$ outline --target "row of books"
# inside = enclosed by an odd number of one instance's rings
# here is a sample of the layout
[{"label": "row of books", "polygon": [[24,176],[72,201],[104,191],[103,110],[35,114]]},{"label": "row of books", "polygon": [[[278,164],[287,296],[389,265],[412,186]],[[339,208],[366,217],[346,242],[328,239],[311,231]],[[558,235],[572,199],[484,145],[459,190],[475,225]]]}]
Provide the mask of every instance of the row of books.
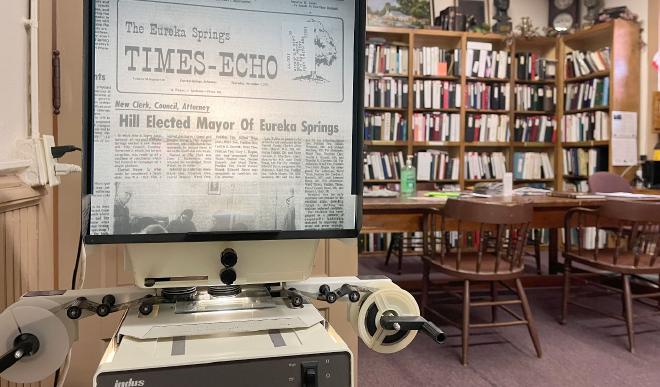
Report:
[{"label": "row of books", "polygon": [[465,178],[471,180],[494,179],[502,179],[506,170],[506,159],[504,153],[500,152],[485,153],[473,152],[466,152],[464,160],[465,166]]},{"label": "row of books", "polygon": [[466,65],[466,75],[469,77],[494,78],[505,79],[510,77],[510,67],[511,59],[508,51],[495,51],[487,47],[491,45],[487,43],[468,42],[467,58]]},{"label": "row of books", "polygon": [[556,93],[556,89],[554,86],[542,85],[516,85],[514,90],[516,97],[516,101],[515,105],[517,111],[524,111],[528,110],[537,111],[554,112],[557,98]]},{"label": "row of books", "polygon": [[557,124],[555,117],[550,116],[527,116],[516,118],[514,124],[513,140],[517,142],[537,142],[554,143],[556,134]]},{"label": "row of books", "polygon": [[390,78],[383,78],[381,79],[365,79],[365,107],[396,108],[407,108],[408,104],[408,85],[407,80]]},{"label": "row of books", "polygon": [[408,58],[409,52],[408,47],[399,45],[386,44],[388,45],[370,43],[366,46],[366,56],[365,60],[366,66],[366,72],[372,74],[408,74]]},{"label": "row of books", "polygon": [[566,192],[585,192],[583,193],[589,192],[588,180],[564,180],[562,187],[563,187],[562,190]]},{"label": "row of books", "polygon": [[454,113],[417,113],[413,115],[413,138],[415,142],[438,141],[460,142],[460,114]]},{"label": "row of books", "polygon": [[467,102],[467,108],[472,109],[483,109],[498,110],[509,109],[510,86],[508,83],[504,84],[500,83],[494,84],[489,84],[481,82],[470,82],[467,86],[466,94]]},{"label": "row of books", "polygon": [[465,136],[465,142],[505,142],[509,141],[509,116],[500,114],[468,114],[466,119]]},{"label": "row of books", "polygon": [[514,179],[530,180],[539,179],[554,179],[554,169],[549,157],[548,153],[542,152],[515,152],[513,155],[513,173]]},{"label": "row of books", "polygon": [[365,154],[363,167],[364,177],[365,180],[399,180],[401,167],[405,165],[405,161],[403,153],[402,151],[385,153],[381,152],[369,152]]},{"label": "row of books", "polygon": [[577,176],[584,177],[589,176],[596,172],[608,170],[608,156],[607,149],[603,148],[593,148],[589,149],[577,148],[571,148],[569,149],[563,149],[564,174],[568,176]]},{"label": "row of books", "polygon": [[607,106],[609,102],[609,77],[603,77],[579,83],[572,83],[567,85],[565,89],[565,109],[566,111],[590,108],[602,106]]},{"label": "row of books", "polygon": [[416,160],[417,179],[422,181],[443,180],[458,180],[459,176],[459,161],[458,157],[451,157],[447,152],[436,150],[419,151],[415,156]]},{"label": "row of books", "polygon": [[[608,238],[607,232],[603,230],[598,230],[594,227],[585,227],[580,230],[576,228],[572,228],[570,231],[571,235],[571,240],[572,248],[578,247],[578,241],[580,241],[583,249],[592,250],[598,246],[599,249],[603,249],[607,246]],[[596,237],[598,233],[598,239]]]},{"label": "row of books", "polygon": [[538,53],[516,53],[516,79],[521,80],[551,80],[556,78],[556,70],[557,62],[558,61],[544,58],[540,58]]},{"label": "row of books", "polygon": [[407,137],[408,125],[404,115],[397,113],[388,112],[384,113],[365,113],[364,128],[364,140],[371,141],[406,141]]},{"label": "row of books", "polygon": [[609,114],[600,110],[595,112],[588,112],[566,115],[562,117],[563,139],[564,142],[597,141],[609,140]]},{"label": "row of books", "polygon": [[358,253],[373,252],[382,252],[387,251],[392,240],[392,233],[371,233],[367,234],[360,234],[358,238]]},{"label": "row of books", "polygon": [[415,76],[460,76],[460,57],[461,59],[460,49],[444,49],[437,47],[420,47],[413,50],[413,71]]},{"label": "row of books", "polygon": [[462,94],[461,93],[461,85],[457,83],[446,81],[418,80],[413,83],[414,101],[414,105],[415,109],[448,109],[459,108],[461,105]]},{"label": "row of books", "polygon": [[596,51],[580,51],[578,50],[567,53],[565,63],[566,77],[570,78],[588,75],[596,72],[609,71],[610,67],[610,47],[606,47]]}]

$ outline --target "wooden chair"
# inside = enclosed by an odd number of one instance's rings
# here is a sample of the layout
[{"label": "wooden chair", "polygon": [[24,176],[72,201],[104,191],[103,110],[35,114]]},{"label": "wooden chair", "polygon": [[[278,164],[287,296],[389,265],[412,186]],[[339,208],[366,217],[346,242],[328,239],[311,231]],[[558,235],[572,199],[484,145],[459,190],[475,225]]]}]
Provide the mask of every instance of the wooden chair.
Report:
[{"label": "wooden chair", "polygon": [[[434,211],[430,217],[427,250],[423,257],[424,268],[423,272],[422,311],[431,313],[462,330],[462,352],[461,359],[463,366],[468,364],[468,344],[470,330],[491,327],[505,327],[517,325],[527,325],[534,347],[539,358],[542,353],[532,314],[520,278],[524,270],[523,253],[532,216],[532,207],[525,205],[507,205],[473,202],[453,199],[448,201],[443,211]],[[462,310],[463,319],[460,325],[446,318],[436,311],[428,307],[431,268],[463,281]],[[456,248],[450,248],[446,240],[438,243],[434,229],[440,217],[440,238],[447,238],[449,233],[445,232],[447,219],[457,223],[458,233],[458,240]],[[473,302],[470,296],[471,282],[485,281],[490,283],[491,301]],[[470,323],[470,307],[491,307],[491,322],[475,324]],[[479,246],[471,252],[464,245],[464,234],[470,231],[478,231]],[[498,300],[498,291],[496,281],[516,295],[518,299],[508,300]],[[514,317],[513,321],[497,321],[497,311],[499,307]],[[519,304],[522,308],[523,318],[507,306]],[[515,290],[511,288],[503,281],[515,281]]]},{"label": "wooden chair", "polygon": [[608,193],[623,192],[632,193],[633,190],[629,183],[621,176],[608,172],[597,172],[589,177],[588,182],[590,192],[595,193]]},{"label": "wooden chair", "polygon": [[[569,303],[589,309],[593,308],[570,301],[571,275],[572,262],[577,262],[601,270],[622,275],[622,289],[607,287],[622,294],[623,319],[626,323],[628,338],[628,346],[630,353],[634,351],[633,300],[660,296],[660,292],[637,294],[631,292],[631,277],[660,287],[660,284],[639,275],[648,274],[660,274],[660,203],[633,201],[611,200],[597,210],[578,208],[570,210],[565,216],[565,245],[563,254],[565,261],[561,323],[565,325]],[[581,236],[584,223],[589,216],[596,225],[595,248],[588,250],[583,247]],[[615,235],[609,241],[612,247],[599,248],[599,230]],[[574,224],[574,216],[577,216],[577,246],[574,245],[573,234],[570,229]]]}]

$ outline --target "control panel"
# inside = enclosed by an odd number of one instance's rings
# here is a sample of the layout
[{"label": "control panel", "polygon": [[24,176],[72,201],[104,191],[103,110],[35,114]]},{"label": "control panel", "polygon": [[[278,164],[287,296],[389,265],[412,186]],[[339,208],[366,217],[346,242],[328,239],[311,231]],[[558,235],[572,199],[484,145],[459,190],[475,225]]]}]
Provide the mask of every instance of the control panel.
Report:
[{"label": "control panel", "polygon": [[351,358],[349,353],[345,352],[336,353],[246,360],[150,369],[103,373],[98,375],[95,386],[100,387],[136,386],[145,387],[177,387],[189,385],[201,386],[213,386],[224,385],[236,387],[262,386],[277,387],[351,387]]}]

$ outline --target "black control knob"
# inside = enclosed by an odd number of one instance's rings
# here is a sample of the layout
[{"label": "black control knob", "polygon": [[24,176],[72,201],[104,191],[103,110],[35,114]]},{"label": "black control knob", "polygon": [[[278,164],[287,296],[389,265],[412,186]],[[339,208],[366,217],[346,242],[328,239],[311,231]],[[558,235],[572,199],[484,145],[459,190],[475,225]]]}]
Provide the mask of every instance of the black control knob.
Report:
[{"label": "black control knob", "polygon": [[69,318],[73,320],[75,320],[79,319],[82,315],[82,310],[81,306],[86,302],[86,298],[82,297],[81,297],[77,299],[67,308],[66,313]]},{"label": "black control knob", "polygon": [[231,285],[236,281],[237,277],[237,275],[234,269],[230,268],[226,268],[221,271],[220,276],[221,281],[226,285]]},{"label": "black control knob", "polygon": [[99,304],[96,309],[96,311],[97,315],[101,317],[105,317],[109,315],[111,311],[111,307],[109,305],[103,304]]},{"label": "black control knob", "polygon": [[319,289],[320,299],[325,301],[330,304],[335,303],[338,297],[336,293],[332,291],[331,291],[330,287],[326,284],[322,285],[321,285]]},{"label": "black control knob", "polygon": [[144,316],[147,316],[152,313],[153,309],[153,304],[149,302],[144,302],[140,304],[139,309],[139,313]]},{"label": "black control knob", "polygon": [[220,259],[223,266],[227,268],[231,268],[237,264],[238,258],[237,254],[234,249],[228,248],[221,253],[221,259]]},{"label": "black control knob", "polygon": [[105,295],[102,299],[102,304],[108,305],[108,306],[112,307],[114,306],[116,302],[116,298],[113,295],[109,294],[107,295]]}]

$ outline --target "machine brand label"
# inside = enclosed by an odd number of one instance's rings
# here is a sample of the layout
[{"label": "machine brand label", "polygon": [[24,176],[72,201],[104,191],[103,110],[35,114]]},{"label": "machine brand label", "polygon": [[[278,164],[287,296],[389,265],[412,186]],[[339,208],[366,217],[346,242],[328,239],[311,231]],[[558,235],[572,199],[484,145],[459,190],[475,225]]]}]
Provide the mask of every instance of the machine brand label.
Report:
[{"label": "machine brand label", "polygon": [[145,386],[145,380],[135,380],[131,378],[130,379],[126,381],[122,381],[116,380],[114,384],[114,387],[141,387]]}]

